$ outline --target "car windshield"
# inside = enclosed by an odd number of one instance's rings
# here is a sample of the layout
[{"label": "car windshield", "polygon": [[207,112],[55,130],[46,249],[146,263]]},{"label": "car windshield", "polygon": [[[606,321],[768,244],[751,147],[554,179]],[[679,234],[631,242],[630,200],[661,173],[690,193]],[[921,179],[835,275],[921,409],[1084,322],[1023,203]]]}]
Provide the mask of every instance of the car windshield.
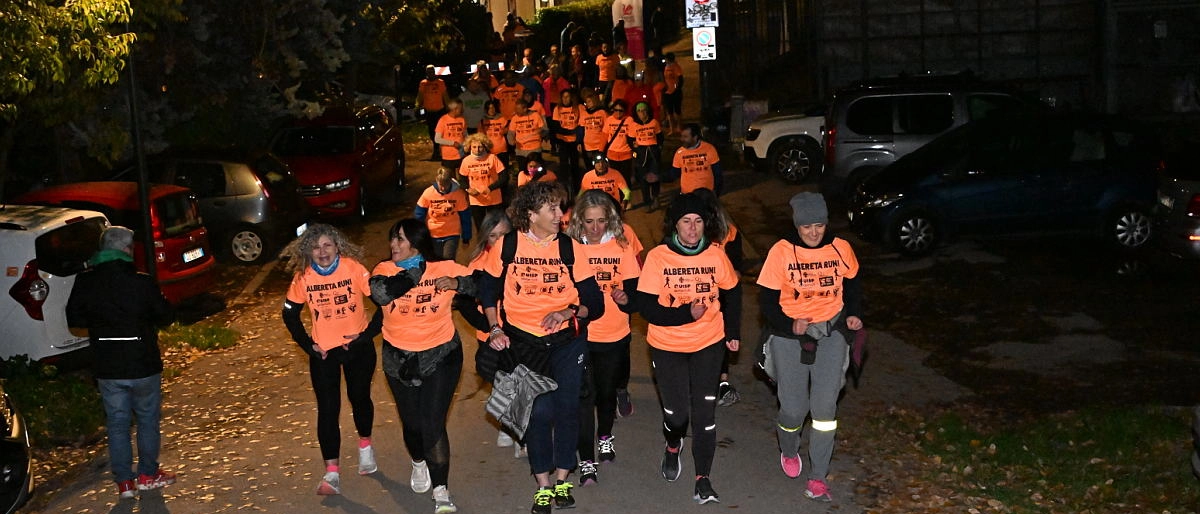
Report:
[{"label": "car windshield", "polygon": [[269,194],[277,194],[289,189],[293,191],[299,186],[285,163],[273,155],[268,154],[256,159],[251,168],[259,180],[267,190]]},{"label": "car windshield", "polygon": [[39,268],[43,271],[61,277],[71,276],[83,270],[90,257],[98,250],[100,236],[106,226],[105,219],[96,217],[69,224],[41,235],[35,240],[35,249]]},{"label": "car windshield", "polygon": [[275,154],[284,157],[307,156],[324,156],[351,153],[354,148],[354,127],[307,127],[287,129],[277,139],[272,149]]}]

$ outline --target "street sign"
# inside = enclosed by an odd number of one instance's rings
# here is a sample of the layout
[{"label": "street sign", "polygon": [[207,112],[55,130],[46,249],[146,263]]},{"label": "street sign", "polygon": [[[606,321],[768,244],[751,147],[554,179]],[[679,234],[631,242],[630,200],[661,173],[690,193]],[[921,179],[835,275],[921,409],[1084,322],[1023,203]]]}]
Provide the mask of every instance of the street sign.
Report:
[{"label": "street sign", "polygon": [[716,60],[716,29],[713,27],[702,27],[692,29],[692,36],[693,57],[695,61],[712,60]]},{"label": "street sign", "polygon": [[719,25],[717,4],[719,0],[685,0],[685,15],[686,27],[694,29],[700,27],[716,27]]}]

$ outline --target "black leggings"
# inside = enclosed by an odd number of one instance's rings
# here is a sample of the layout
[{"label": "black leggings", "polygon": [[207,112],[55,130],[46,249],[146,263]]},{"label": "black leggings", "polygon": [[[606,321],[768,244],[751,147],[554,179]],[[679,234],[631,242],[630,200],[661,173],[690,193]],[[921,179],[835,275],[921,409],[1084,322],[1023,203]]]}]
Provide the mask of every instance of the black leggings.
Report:
[{"label": "black leggings", "polygon": [[352,408],[354,424],[360,437],[370,437],[374,418],[373,404],[370,395],[371,382],[377,365],[377,354],[373,343],[356,343],[346,348],[338,347],[328,351],[325,359],[310,355],[310,376],[317,403],[318,416],[317,425],[317,434],[323,460],[339,459],[341,434],[339,422],[341,403],[341,375],[344,367],[348,398]]},{"label": "black leggings", "polygon": [[617,403],[616,392],[621,386],[623,369],[622,360],[628,367],[629,344],[632,337],[628,335],[615,343],[601,343],[589,342],[588,362],[585,372],[581,403],[579,440],[578,449],[580,461],[595,460],[595,438],[612,435]]},{"label": "black leggings", "polygon": [[407,386],[391,376],[386,376],[402,424],[405,445],[413,461],[424,461],[428,464],[433,487],[448,485],[450,447],[446,427],[446,419],[462,369],[463,355],[461,346],[446,355],[431,375],[422,378],[420,386]]},{"label": "black leggings", "polygon": [[668,445],[674,448],[680,446],[688,428],[689,418],[693,429],[692,450],[696,475],[709,475],[716,447],[716,425],[715,420],[716,396],[720,367],[726,348],[720,340],[694,353],[670,352],[651,347],[651,355],[655,378],[664,414],[664,436]]}]

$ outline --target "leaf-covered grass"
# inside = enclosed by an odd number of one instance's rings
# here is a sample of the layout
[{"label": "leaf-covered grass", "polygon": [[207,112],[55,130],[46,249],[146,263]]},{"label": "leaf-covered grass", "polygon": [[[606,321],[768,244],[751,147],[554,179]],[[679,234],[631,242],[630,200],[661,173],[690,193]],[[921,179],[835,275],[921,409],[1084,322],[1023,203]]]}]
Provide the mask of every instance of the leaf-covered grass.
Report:
[{"label": "leaf-covered grass", "polygon": [[160,345],[165,348],[178,348],[186,345],[197,350],[205,351],[228,348],[237,344],[239,335],[236,331],[227,328],[201,324],[187,325],[173,324],[160,332]]},{"label": "leaf-covered grass", "polygon": [[26,421],[32,443],[39,447],[50,447],[68,445],[81,445],[96,438],[102,430],[105,419],[98,391],[92,382],[90,374],[83,372],[61,373],[53,366],[30,361],[22,355],[3,362],[3,368],[4,388]]},{"label": "leaf-covered grass", "polygon": [[932,458],[938,480],[965,495],[988,498],[990,506],[1003,505],[1008,512],[1184,512],[1200,504],[1200,489],[1188,466],[1191,444],[1189,411],[1155,407],[1099,407],[1013,421],[987,415],[967,418],[961,409],[945,413],[916,426],[919,448]]}]

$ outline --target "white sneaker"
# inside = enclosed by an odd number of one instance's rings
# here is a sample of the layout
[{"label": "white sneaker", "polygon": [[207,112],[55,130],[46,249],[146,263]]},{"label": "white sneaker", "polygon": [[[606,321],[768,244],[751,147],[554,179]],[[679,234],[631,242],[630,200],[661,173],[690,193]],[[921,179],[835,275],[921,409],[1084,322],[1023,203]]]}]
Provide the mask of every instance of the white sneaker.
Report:
[{"label": "white sneaker", "polygon": [[359,464],[358,473],[361,475],[367,475],[376,472],[378,468],[374,455],[373,446],[368,445],[367,447],[359,448]]},{"label": "white sneaker", "polygon": [[435,503],[435,514],[448,514],[457,512],[457,508],[450,499],[450,495],[446,486],[442,486],[440,485],[433,489],[433,496]]},{"label": "white sneaker", "polygon": [[507,433],[502,430],[500,430],[497,435],[496,444],[499,447],[509,447],[514,444],[514,440]]},{"label": "white sneaker", "polygon": [[424,493],[429,491],[432,485],[428,467],[425,461],[417,462],[412,463],[413,467],[410,480],[410,485],[412,490],[417,493]]},{"label": "white sneaker", "polygon": [[528,453],[526,445],[521,444],[515,444],[514,447],[514,458],[519,459],[528,457]]},{"label": "white sneaker", "polygon": [[340,495],[340,477],[339,473],[330,471],[331,472],[326,472],[317,490],[317,495]]}]

